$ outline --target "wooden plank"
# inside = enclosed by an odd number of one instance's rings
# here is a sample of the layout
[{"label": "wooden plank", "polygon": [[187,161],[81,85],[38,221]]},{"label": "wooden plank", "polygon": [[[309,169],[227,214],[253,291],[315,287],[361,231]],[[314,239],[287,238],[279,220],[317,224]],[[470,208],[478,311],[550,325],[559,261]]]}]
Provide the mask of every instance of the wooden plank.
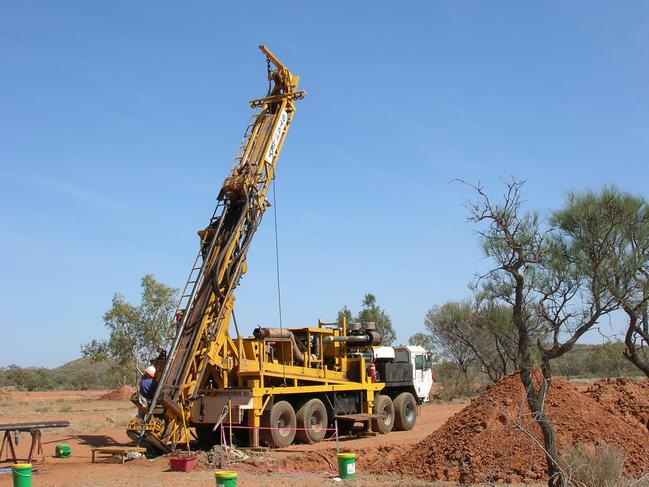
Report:
[{"label": "wooden plank", "polygon": [[145,453],[147,449],[140,447],[116,446],[109,446],[105,447],[92,447],[92,463],[96,463],[96,454],[119,455],[122,465],[125,461],[126,455],[130,452]]},{"label": "wooden plank", "polygon": [[146,452],[146,448],[140,447],[116,446],[109,446],[105,447],[93,447],[92,450],[100,453],[104,453],[135,452],[133,451],[142,453]]}]

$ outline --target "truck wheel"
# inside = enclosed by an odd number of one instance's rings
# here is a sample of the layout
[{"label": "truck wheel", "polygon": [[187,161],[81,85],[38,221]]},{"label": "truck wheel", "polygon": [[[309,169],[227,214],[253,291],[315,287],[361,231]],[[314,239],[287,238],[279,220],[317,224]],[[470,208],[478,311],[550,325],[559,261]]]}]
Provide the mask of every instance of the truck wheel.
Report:
[{"label": "truck wheel", "polygon": [[411,430],[414,426],[416,422],[416,402],[412,394],[408,392],[403,392],[396,397],[394,401],[395,419],[395,430],[407,431]]},{"label": "truck wheel", "polygon": [[296,438],[300,441],[306,443],[315,443],[321,441],[325,437],[328,420],[326,408],[320,399],[315,398],[309,400],[300,407],[296,414],[298,428],[305,428],[296,432]]},{"label": "truck wheel", "polygon": [[283,448],[291,445],[295,437],[296,419],[295,411],[289,402],[285,401],[281,401],[274,404],[271,409],[263,414],[261,421],[261,426],[269,429],[264,429],[261,434],[263,442],[272,448]]},{"label": "truck wheel", "polygon": [[380,415],[380,417],[372,420],[372,429],[377,432],[384,434],[389,433],[393,428],[395,416],[394,413],[394,406],[389,396],[385,395],[379,395],[375,397],[373,410],[374,414]]}]

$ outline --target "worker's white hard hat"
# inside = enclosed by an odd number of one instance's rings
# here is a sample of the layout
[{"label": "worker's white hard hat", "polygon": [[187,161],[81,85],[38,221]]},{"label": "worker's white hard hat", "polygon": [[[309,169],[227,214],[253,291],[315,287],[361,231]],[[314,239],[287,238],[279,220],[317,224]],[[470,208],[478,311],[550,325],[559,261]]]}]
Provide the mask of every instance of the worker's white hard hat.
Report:
[{"label": "worker's white hard hat", "polygon": [[148,366],[145,370],[144,373],[150,377],[154,377],[156,373],[156,369],[155,366],[151,365],[152,366]]}]

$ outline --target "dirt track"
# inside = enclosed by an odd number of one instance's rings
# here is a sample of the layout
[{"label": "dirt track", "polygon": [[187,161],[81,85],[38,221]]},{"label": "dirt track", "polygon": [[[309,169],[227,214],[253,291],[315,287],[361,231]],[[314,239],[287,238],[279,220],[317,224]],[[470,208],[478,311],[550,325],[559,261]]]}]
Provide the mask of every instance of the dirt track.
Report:
[{"label": "dirt track", "polygon": [[[36,467],[33,484],[39,487],[90,486],[96,487],[109,486],[214,486],[213,469],[202,467],[188,474],[168,472],[168,459],[163,457],[153,460],[138,459],[122,464],[110,462],[91,464],[91,447],[125,444],[131,443],[125,433],[125,425],[135,412],[129,401],[98,400],[107,391],[56,391],[52,392],[11,392],[0,395],[0,423],[66,419],[72,424],[66,429],[43,430],[43,445],[47,462]],[[235,468],[239,473],[238,486],[258,486],[280,483],[284,486],[344,485],[352,482],[333,482],[333,473],[327,462],[335,463],[335,446],[333,442],[324,442],[316,445],[294,445],[284,451],[265,453],[264,458],[270,461],[253,464],[240,464]],[[388,435],[341,440],[341,450],[357,451],[360,459],[367,452],[365,460],[374,462],[380,457],[382,448],[412,444],[425,438],[467,404],[461,403],[427,405],[423,407],[416,428],[410,432],[394,432]],[[402,476],[369,474],[360,468],[358,478],[352,485],[400,485],[417,486],[431,483]],[[53,458],[54,448],[57,443],[66,443],[72,446],[73,457],[68,460]],[[29,446],[29,435],[22,434],[18,453],[25,455]],[[11,474],[0,475],[0,486],[11,486]]]}]

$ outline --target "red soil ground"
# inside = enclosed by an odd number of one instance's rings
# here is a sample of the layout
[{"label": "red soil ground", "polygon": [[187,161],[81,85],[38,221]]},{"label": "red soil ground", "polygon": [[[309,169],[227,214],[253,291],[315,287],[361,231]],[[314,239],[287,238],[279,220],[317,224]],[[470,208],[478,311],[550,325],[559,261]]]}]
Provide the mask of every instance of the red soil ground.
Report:
[{"label": "red soil ground", "polygon": [[[432,480],[476,482],[540,482],[545,476],[545,462],[540,446],[540,433],[529,413],[518,376],[509,376],[470,403],[434,404],[423,406],[414,430],[370,437],[340,440],[340,450],[356,452],[359,476],[354,485],[425,485]],[[47,461],[36,468],[35,479],[41,487],[84,485],[96,487],[158,485],[213,485],[213,469],[204,465],[187,475],[168,472],[168,458],[134,460],[123,465],[110,462],[90,463],[90,447],[95,446],[130,444],[125,432],[125,425],[135,412],[128,399],[133,389],[109,392],[95,391],[11,392],[0,398],[0,422],[65,419],[72,421],[70,428],[43,431]],[[633,478],[649,470],[649,435],[645,426],[649,415],[649,382],[621,379],[597,382],[582,392],[569,383],[556,379],[546,402],[546,409],[557,427],[560,448],[574,443],[583,443],[592,446],[604,441],[626,454],[626,473]],[[314,445],[294,445],[282,451],[266,452],[259,461],[233,465],[240,474],[239,484],[245,487],[275,483],[305,487],[332,483],[335,448],[334,442],[324,442]],[[72,445],[73,457],[67,460],[52,458],[54,447],[58,442]],[[0,475],[0,487],[11,484],[11,475]],[[24,455],[29,443],[24,436],[18,450]]]},{"label": "red soil ground", "polygon": [[[511,375],[491,387],[424,440],[395,456],[382,470],[404,472],[430,480],[459,480],[464,482],[493,481],[517,482],[526,479],[535,480],[545,477],[545,460],[540,446],[542,442],[539,428],[532,419],[524,397],[524,391],[518,375]],[[605,442],[626,455],[625,469],[627,476],[636,477],[649,470],[649,432],[637,422],[628,422],[635,404],[632,400],[625,403],[627,418],[616,412],[616,400],[601,403],[591,397],[594,393],[580,393],[572,384],[556,379],[546,400],[546,410],[557,428],[559,449],[575,444],[592,446]],[[625,395],[614,388],[598,386],[602,398]]]},{"label": "red soil ground", "polygon": [[123,386],[119,388],[104,394],[99,397],[98,400],[114,400],[116,401],[129,400],[130,398],[136,390],[136,388],[127,386]]},{"label": "red soil ground", "polygon": [[[141,459],[129,461],[122,465],[115,460],[104,460],[91,464],[91,447],[96,446],[130,445],[131,441],[126,434],[126,424],[135,414],[135,407],[127,400],[99,399],[107,396],[106,391],[70,391],[20,392],[10,391],[0,398],[0,423],[26,422],[68,419],[71,424],[69,428],[43,430],[43,444],[46,462],[35,465],[33,485],[41,487],[144,487],[214,486],[214,469],[202,464],[190,473],[169,472],[169,458],[162,456],[152,460]],[[382,473],[376,474],[368,469],[359,467],[357,480],[336,483],[331,479],[334,474],[329,464],[335,465],[335,442],[330,441],[312,445],[294,445],[283,451],[266,451],[258,462],[231,465],[239,474],[238,486],[245,487],[279,485],[286,487],[313,487],[323,485],[354,485],[358,487],[393,486],[424,487],[428,482],[400,474]],[[340,441],[341,451],[359,451],[359,458],[375,461],[379,458],[378,448],[391,448],[411,445],[429,435],[455,413],[463,408],[468,402],[444,403],[423,406],[414,431],[362,438],[345,438]],[[53,458],[54,450],[58,443],[68,443],[72,449],[72,457],[68,459]],[[18,450],[19,455],[26,456],[29,448],[29,434],[22,434]],[[12,486],[11,474],[0,473],[0,487]],[[6,467],[9,463],[0,463],[0,467]]]},{"label": "red soil ground", "polygon": [[592,398],[602,405],[606,410],[615,415],[621,415],[623,419],[632,425],[641,427],[646,429],[649,428],[649,380],[636,381],[626,378],[618,378],[614,379],[604,379],[597,381],[586,390],[585,394]]}]

